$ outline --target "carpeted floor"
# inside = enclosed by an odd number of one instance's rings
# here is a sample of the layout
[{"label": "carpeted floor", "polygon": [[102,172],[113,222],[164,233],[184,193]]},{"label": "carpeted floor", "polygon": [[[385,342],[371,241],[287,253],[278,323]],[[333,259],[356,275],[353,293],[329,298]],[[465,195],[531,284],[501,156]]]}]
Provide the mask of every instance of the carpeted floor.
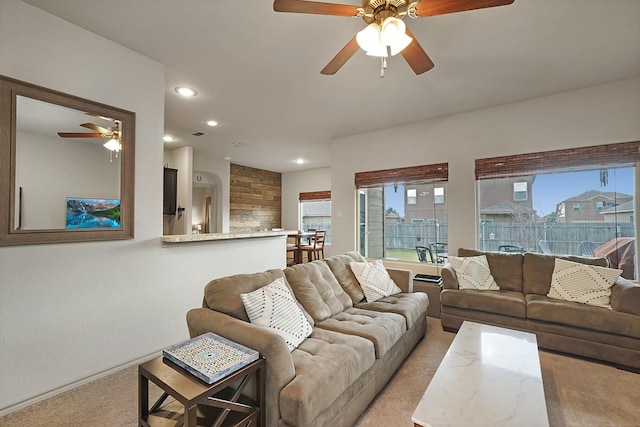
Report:
[{"label": "carpeted floor", "polygon": [[[640,427],[640,375],[619,370],[611,366],[564,355],[541,351],[540,358],[550,426],[555,427]],[[0,426],[5,427],[104,427],[122,427],[137,426],[137,367],[130,367],[119,372],[0,418]],[[412,427],[411,415],[454,337],[451,333],[443,332],[438,319],[428,318],[427,334],[383,390],[356,423],[357,427]],[[156,389],[151,392],[157,396],[160,392]]]}]

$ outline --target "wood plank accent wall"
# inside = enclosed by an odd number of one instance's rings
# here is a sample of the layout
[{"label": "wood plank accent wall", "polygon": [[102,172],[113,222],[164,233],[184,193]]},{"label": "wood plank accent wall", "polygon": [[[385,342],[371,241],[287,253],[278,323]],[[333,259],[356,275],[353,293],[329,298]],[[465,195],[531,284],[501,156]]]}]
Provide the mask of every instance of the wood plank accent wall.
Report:
[{"label": "wood plank accent wall", "polygon": [[230,164],[230,203],[229,232],[237,232],[254,231],[281,227],[281,204],[282,190],[280,173],[238,165]]}]

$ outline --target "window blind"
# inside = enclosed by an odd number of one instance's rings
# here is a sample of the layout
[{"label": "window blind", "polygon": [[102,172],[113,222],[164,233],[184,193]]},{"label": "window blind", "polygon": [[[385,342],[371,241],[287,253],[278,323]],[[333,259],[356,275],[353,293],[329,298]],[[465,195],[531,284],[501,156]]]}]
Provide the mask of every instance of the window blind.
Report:
[{"label": "window blind", "polygon": [[314,201],[331,200],[331,191],[316,191],[312,192],[299,192],[299,201]]},{"label": "window blind", "polygon": [[398,185],[409,184],[425,184],[437,182],[446,182],[448,179],[448,163],[441,163],[439,164],[428,165],[363,172],[357,172],[355,175],[355,184],[358,189],[365,188],[381,187],[392,184]]},{"label": "window blind", "polygon": [[640,159],[640,141],[593,146],[507,156],[479,159],[475,160],[475,171],[477,180],[496,178],[516,177],[550,172],[554,170],[560,170],[567,172],[601,168],[634,166]]}]

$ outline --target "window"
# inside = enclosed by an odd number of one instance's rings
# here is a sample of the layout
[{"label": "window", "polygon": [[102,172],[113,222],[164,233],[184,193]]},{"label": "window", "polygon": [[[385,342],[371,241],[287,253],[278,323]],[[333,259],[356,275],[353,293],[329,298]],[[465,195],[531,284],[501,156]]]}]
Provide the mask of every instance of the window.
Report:
[{"label": "window", "polygon": [[417,189],[413,188],[414,189],[407,189],[407,194],[406,203],[410,205],[414,205],[417,204]]},{"label": "window", "polygon": [[325,244],[330,244],[331,240],[331,191],[319,191],[317,192],[304,192],[299,195],[300,210],[299,229],[306,231],[310,229],[322,229],[326,230],[325,239]]},{"label": "window", "polygon": [[[623,269],[622,277],[635,280],[637,276],[637,255],[629,255],[633,260],[620,260],[616,254],[633,252],[625,249],[636,236],[635,222],[636,167],[640,157],[640,142],[630,142],[476,160],[477,195],[479,234],[478,249],[495,252],[502,246],[518,246],[524,251],[581,256],[586,242],[597,245],[593,255],[607,257],[612,267]],[[527,198],[518,193],[525,192]]]},{"label": "window", "polygon": [[514,182],[513,185],[513,200],[516,201],[524,201],[528,200],[527,183],[528,182]]},{"label": "window", "polygon": [[[358,234],[359,250],[365,257],[393,259],[410,262],[420,262],[416,247],[429,247],[429,244],[447,243],[447,210],[444,198],[448,176],[448,164],[440,164],[376,171],[356,173],[355,182],[358,194],[358,205],[359,221]],[[434,256],[432,260],[427,254],[427,262],[446,263],[446,258]],[[441,203],[435,203],[439,196],[443,199]]]}]

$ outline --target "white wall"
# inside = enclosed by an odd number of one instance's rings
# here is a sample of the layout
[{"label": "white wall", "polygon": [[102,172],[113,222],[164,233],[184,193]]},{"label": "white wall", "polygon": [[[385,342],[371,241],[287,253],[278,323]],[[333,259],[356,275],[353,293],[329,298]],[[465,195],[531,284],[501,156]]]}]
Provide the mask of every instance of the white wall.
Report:
[{"label": "white wall", "polygon": [[478,158],[640,140],[640,77],[596,86],[584,89],[412,124],[335,140],[331,143],[332,241],[334,254],[357,248],[355,240],[356,224],[354,172],[445,162],[449,163],[449,195],[448,200],[449,244],[451,248],[476,246],[475,184],[474,160]]},{"label": "white wall", "polygon": [[162,167],[163,163],[164,69],[160,64],[17,0],[1,0],[0,5],[0,74],[26,81],[128,110],[136,113],[135,210],[135,240],[0,247],[0,416],[49,395],[145,357],[188,337],[185,316],[188,309],[201,305],[204,285],[212,278],[237,273],[285,267],[285,238],[270,238],[162,247],[159,238],[162,232]]}]

